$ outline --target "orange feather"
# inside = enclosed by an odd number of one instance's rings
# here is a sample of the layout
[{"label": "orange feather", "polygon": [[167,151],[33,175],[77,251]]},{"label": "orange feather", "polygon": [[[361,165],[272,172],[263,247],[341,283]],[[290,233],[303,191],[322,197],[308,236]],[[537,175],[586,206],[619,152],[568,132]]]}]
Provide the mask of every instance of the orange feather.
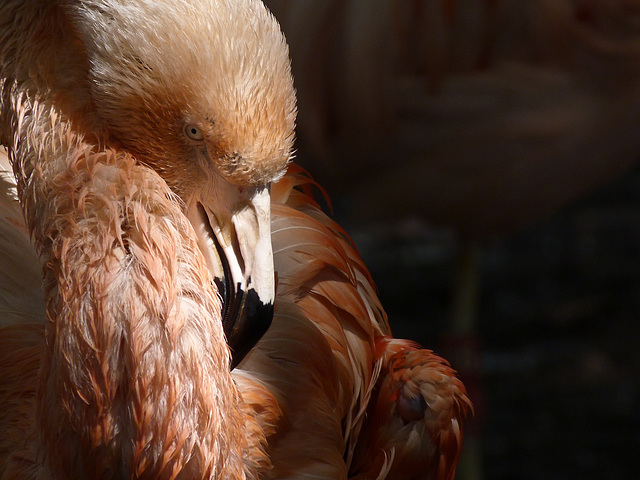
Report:
[{"label": "orange feather", "polygon": [[[299,191],[291,190],[304,176],[295,170],[274,186],[273,239],[279,290],[274,321],[271,328],[233,375],[246,404],[244,410],[253,420],[246,423],[256,453],[251,460],[257,468],[268,471],[269,479],[310,472],[334,478],[347,476],[357,478],[452,478],[462,441],[461,430],[463,420],[470,407],[462,385],[443,360],[407,341],[390,339],[386,317],[378,301],[367,271],[348,240],[333,222]],[[35,384],[23,381],[36,375],[43,336],[38,327],[26,326],[33,332],[17,343],[11,335],[3,335],[5,358],[21,358],[20,344],[30,345],[32,353],[23,376],[11,383],[8,376],[4,393],[35,400]],[[266,437],[268,459],[258,454],[262,436]],[[402,390],[423,396],[424,404],[413,395],[408,401],[399,394]],[[9,413],[18,407],[5,409],[8,418],[16,418]],[[17,369],[3,361],[0,365]],[[24,434],[23,425],[15,431]],[[34,421],[23,413],[23,420]]]}]

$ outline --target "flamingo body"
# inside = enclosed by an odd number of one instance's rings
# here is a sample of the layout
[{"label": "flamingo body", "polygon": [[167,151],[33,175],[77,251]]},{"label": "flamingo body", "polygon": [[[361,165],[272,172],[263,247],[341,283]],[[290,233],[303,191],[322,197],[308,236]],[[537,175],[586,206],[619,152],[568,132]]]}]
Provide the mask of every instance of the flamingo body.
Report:
[{"label": "flamingo body", "polygon": [[[255,448],[250,459],[255,470],[266,472],[269,478],[286,478],[306,472],[326,478],[434,478],[452,478],[462,439],[460,425],[469,407],[462,385],[442,359],[406,341],[389,339],[389,327],[367,272],[340,227],[323,214],[308,195],[293,188],[310,180],[295,170],[273,187],[273,231],[275,263],[279,273],[279,295],[272,327],[232,375],[244,401],[246,431]],[[0,427],[6,432],[4,458],[12,458],[5,478],[30,478],[37,473],[33,432],[38,372],[42,358],[44,335],[43,324],[6,325],[1,338],[3,355],[1,365],[5,373],[0,398],[6,407],[0,417]],[[398,385],[421,384],[423,402],[438,408],[419,409],[411,415],[401,415],[403,400],[398,401]],[[434,472],[434,451],[450,464],[440,473]],[[419,430],[424,443],[417,446],[407,441],[408,432]],[[413,477],[406,477],[405,464],[413,465],[419,459],[418,467],[412,466]],[[434,421],[435,412],[439,413],[452,423]],[[41,265],[34,254],[28,257],[30,264]],[[316,268],[304,267],[310,258],[317,262]],[[26,444],[29,448],[16,451],[16,445]],[[449,402],[445,409],[433,402]],[[266,458],[259,447],[264,443]]]},{"label": "flamingo body", "polygon": [[[442,360],[423,350],[425,368],[441,372],[436,381],[409,361],[410,371],[400,381],[395,378],[404,361],[394,355],[416,348],[390,341],[390,330],[370,277],[345,233],[319,209],[308,191],[313,183],[296,168],[283,177],[290,154],[295,103],[284,43],[275,22],[259,1],[104,2],[8,2],[1,8],[0,89],[2,142],[6,145],[25,222],[16,217],[17,203],[8,174],[4,173],[0,251],[9,252],[5,239],[25,239],[28,231],[39,256],[27,245],[11,265],[15,270],[44,271],[44,295],[32,306],[16,300],[13,313],[0,317],[0,479],[215,479],[288,478],[311,474],[319,478],[393,478],[419,449],[404,450],[402,425],[421,432],[426,448],[448,458],[445,469],[418,471],[416,478],[451,478],[462,441],[459,426],[469,407],[463,387]],[[450,424],[443,425],[432,408],[411,409],[412,400],[383,394],[392,377],[391,391],[400,383],[417,384],[425,406],[444,394],[451,398]],[[185,28],[190,32],[167,44],[154,33],[160,25]],[[198,15],[205,41],[193,36],[187,22]],[[20,296],[8,281],[0,285],[0,298]],[[189,68],[190,78],[177,84],[174,68]],[[391,410],[391,417],[371,415],[382,401]],[[366,458],[379,458],[382,450],[384,461],[368,466]],[[19,282],[29,290],[29,277]],[[38,296],[40,281],[31,286]]]}]

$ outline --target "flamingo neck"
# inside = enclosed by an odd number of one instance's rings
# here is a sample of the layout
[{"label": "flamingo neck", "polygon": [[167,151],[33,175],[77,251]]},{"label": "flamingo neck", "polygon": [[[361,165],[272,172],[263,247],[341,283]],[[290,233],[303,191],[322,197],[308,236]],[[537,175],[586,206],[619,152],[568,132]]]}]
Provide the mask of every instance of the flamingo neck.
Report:
[{"label": "flamingo neck", "polygon": [[37,102],[17,104],[16,112],[26,109],[28,114],[15,116],[19,119],[13,154],[21,201],[36,243],[44,259],[47,309],[46,346],[39,385],[37,423],[44,463],[53,478],[143,478],[174,479],[245,478],[243,462],[247,447],[241,401],[229,371],[229,354],[221,326],[219,299],[187,222],[162,179],[152,171],[138,165],[127,155],[90,149],[50,110]]}]

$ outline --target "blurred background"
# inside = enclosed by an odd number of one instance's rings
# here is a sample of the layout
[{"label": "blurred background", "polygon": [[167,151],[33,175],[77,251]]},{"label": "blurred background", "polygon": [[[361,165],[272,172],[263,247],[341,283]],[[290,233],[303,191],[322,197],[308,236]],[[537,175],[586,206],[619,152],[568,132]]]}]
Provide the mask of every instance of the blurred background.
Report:
[{"label": "blurred background", "polygon": [[376,282],[396,336],[414,339],[446,356],[460,373],[476,406],[476,415],[468,424],[458,479],[638,479],[640,459],[640,285],[640,0],[265,0],[282,25],[290,45],[299,104],[297,158],[328,191],[336,218],[352,236]]}]

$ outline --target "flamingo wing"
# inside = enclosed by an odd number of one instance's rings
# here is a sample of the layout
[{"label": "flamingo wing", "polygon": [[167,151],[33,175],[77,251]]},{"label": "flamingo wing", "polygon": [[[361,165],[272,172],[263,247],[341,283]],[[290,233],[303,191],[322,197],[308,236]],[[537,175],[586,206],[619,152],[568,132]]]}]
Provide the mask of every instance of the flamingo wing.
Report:
[{"label": "flamingo wing", "polygon": [[386,329],[386,319],[369,282],[367,272],[356,257],[344,232],[324,215],[309,197],[294,187],[309,184],[309,180],[293,166],[293,170],[272,188],[272,237],[278,284],[274,320],[271,327],[239,368],[266,384],[280,405],[282,416],[276,420],[276,432],[269,437],[269,454],[273,463],[272,478],[288,478],[293,475],[312,474],[320,478],[347,478],[348,470],[345,454],[357,437],[356,433],[363,420],[363,412],[376,379],[376,369],[372,350],[375,336]]},{"label": "flamingo wing", "polygon": [[386,315],[379,302],[372,279],[347,234],[321,210],[311,193],[314,183],[302,169],[293,165],[286,177],[272,187],[272,234],[278,285],[274,321],[270,329],[240,366],[240,370],[263,382],[278,401],[282,414],[269,419],[276,424],[274,433],[268,436],[268,451],[273,464],[272,478],[287,478],[304,473],[322,478],[396,479],[417,478],[449,480],[453,475],[462,444],[462,424],[470,406],[464,387],[444,360],[408,341],[392,339]]},{"label": "flamingo wing", "polygon": [[378,469],[378,465],[389,464],[389,470],[386,478],[390,480],[453,480],[462,445],[462,430],[464,419],[473,408],[463,385],[447,362],[429,350],[421,349],[413,342],[382,337],[375,342],[382,361],[382,371],[371,402],[368,408],[368,419],[357,446],[353,469],[358,472],[357,478],[370,478],[372,468]]}]

